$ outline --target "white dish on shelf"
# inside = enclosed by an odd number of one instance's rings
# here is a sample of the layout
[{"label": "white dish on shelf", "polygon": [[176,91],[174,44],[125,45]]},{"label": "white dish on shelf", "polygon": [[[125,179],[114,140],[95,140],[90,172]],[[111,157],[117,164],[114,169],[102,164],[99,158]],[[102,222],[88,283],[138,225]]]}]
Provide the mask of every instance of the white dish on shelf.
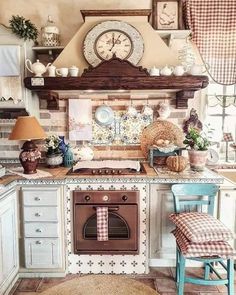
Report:
[{"label": "white dish on shelf", "polygon": [[102,126],[107,126],[111,124],[114,120],[114,113],[111,107],[105,105],[101,105],[103,106],[98,107],[95,112],[95,120],[97,123],[98,124]]}]

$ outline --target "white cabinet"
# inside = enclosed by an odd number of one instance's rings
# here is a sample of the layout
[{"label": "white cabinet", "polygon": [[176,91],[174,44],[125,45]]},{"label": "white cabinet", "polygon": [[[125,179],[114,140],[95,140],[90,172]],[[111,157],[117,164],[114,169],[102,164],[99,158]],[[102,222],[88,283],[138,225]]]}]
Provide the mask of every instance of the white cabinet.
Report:
[{"label": "white cabinet", "polygon": [[25,269],[34,269],[34,271],[45,271],[49,272],[57,269],[63,270],[65,267],[64,235],[64,216],[63,212],[64,208],[63,203],[63,197],[62,188],[58,186],[40,186],[34,187],[22,187],[23,222],[24,234]]},{"label": "white cabinet", "polygon": [[[218,217],[235,235],[236,233],[236,189],[235,187],[229,188],[224,188],[224,187],[220,189],[218,197]],[[229,242],[234,248],[236,251],[236,239],[233,240]]]},{"label": "white cabinet", "polygon": [[19,267],[18,244],[18,232],[17,219],[18,221],[17,207],[16,192],[12,190],[5,193],[5,195],[1,196],[0,205],[0,294],[4,294],[5,290],[9,287],[11,283],[14,279],[18,272]]},{"label": "white cabinet", "polygon": [[173,223],[168,219],[169,214],[174,213],[173,198],[172,194],[170,190],[170,186],[166,185],[156,185],[154,184],[150,186],[150,251],[150,256],[149,266],[167,266],[174,265],[175,261],[175,252],[176,246],[175,239],[171,232],[174,228]]}]

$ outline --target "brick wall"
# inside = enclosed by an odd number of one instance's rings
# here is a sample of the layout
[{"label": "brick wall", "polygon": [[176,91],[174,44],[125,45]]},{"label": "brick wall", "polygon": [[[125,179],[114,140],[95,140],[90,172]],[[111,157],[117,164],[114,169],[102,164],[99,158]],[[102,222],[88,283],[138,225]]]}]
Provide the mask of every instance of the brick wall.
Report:
[{"label": "brick wall", "polygon": [[[171,109],[171,113],[168,120],[181,127],[184,119],[189,111],[187,110],[180,110],[175,109],[175,102],[173,94],[159,93],[158,95],[154,93],[142,93],[109,94],[82,94],[78,96],[74,94],[70,93],[70,97],[75,98],[75,96],[82,98],[91,98],[93,103],[93,111],[95,111],[97,107],[105,102],[107,104],[115,110],[124,110],[132,103],[140,112],[148,100],[149,105],[154,109],[154,120],[158,117],[157,106],[160,102],[165,102],[170,104]],[[53,110],[39,109],[39,119],[40,123],[48,135],[51,134],[55,134],[65,136],[65,141],[68,142],[68,95],[60,93],[59,110]],[[104,146],[94,146],[95,158],[103,157],[126,158],[139,158],[143,156],[139,145],[112,145]],[[0,158],[17,158],[19,154],[20,148],[23,142],[14,141],[10,141],[7,139],[13,126],[14,125],[9,126],[0,122]],[[77,146],[81,145],[81,142],[70,142],[72,146]],[[38,144],[41,150],[43,150],[43,142],[39,140]]]}]

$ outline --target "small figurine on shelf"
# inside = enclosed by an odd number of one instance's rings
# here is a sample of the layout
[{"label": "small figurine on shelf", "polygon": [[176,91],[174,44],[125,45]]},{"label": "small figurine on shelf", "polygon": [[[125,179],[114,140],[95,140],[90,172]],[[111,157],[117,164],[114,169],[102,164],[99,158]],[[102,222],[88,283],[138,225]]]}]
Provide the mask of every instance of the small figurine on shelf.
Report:
[{"label": "small figurine on shelf", "polygon": [[53,21],[50,15],[49,14],[48,19],[46,25],[41,29],[42,41],[42,45],[45,46],[59,46],[60,44],[60,33],[58,28]]}]

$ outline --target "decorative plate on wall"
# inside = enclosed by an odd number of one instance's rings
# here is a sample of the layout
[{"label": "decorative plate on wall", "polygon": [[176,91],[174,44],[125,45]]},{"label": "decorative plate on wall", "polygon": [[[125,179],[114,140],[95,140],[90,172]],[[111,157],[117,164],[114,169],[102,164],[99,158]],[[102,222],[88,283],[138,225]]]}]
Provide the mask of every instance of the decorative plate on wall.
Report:
[{"label": "decorative plate on wall", "polygon": [[104,21],[91,29],[87,34],[84,41],[84,55],[88,63],[93,66],[97,66],[101,61],[111,59],[114,55],[121,59],[125,59],[129,61],[135,65],[139,62],[143,55],[144,47],[143,39],[141,35],[136,28],[125,22],[119,21]]}]

